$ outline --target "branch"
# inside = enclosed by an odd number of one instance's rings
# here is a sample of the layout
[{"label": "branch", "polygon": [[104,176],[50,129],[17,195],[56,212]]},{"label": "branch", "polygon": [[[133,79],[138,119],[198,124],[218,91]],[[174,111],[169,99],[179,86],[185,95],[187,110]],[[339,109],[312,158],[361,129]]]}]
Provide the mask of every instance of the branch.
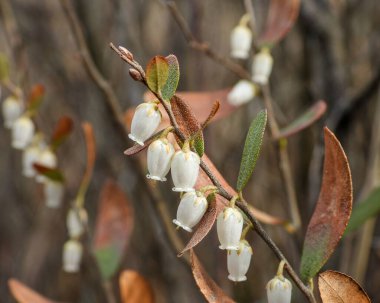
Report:
[{"label": "branch", "polygon": [[191,48],[203,53],[210,58],[224,66],[229,70],[234,73],[240,78],[244,79],[251,80],[251,77],[248,71],[246,71],[243,67],[229,59],[219,54],[210,48],[209,44],[201,41],[197,40],[190,30],[183,16],[179,11],[174,1],[166,1],[165,4],[169,10],[183,34],[188,43]]},{"label": "branch", "polygon": [[[280,250],[266,232],[248,207],[248,203],[242,198],[235,204],[240,208],[240,209],[248,218],[254,227],[255,232],[259,235],[274,253],[278,259],[284,261],[286,264],[286,269],[292,279],[301,291],[303,292],[310,302],[315,302],[315,300],[312,291],[303,283]],[[177,137],[184,141],[186,137],[179,128],[177,123],[176,123],[174,115],[171,109],[160,95],[156,94],[150,90],[146,80],[145,75],[140,74],[141,78],[140,81],[153,93],[154,93],[167,112],[171,121],[173,120],[172,126]],[[218,189],[218,194],[228,200],[231,200],[233,196],[222,186],[217,177],[213,174],[211,170],[203,160],[201,160],[200,168],[205,172],[212,182]],[[133,58],[125,48],[117,48],[110,42],[110,47],[125,61],[133,67],[140,66]]]}]

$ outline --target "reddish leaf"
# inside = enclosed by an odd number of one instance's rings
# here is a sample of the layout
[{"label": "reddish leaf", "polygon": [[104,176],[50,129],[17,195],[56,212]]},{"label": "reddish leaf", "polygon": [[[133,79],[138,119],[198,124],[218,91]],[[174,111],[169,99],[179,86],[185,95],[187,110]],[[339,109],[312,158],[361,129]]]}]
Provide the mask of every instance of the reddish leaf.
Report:
[{"label": "reddish leaf", "polygon": [[191,248],[190,252],[191,266],[194,278],[200,290],[204,296],[206,300],[210,303],[231,303],[235,302],[224,293],[223,291],[207,273],[204,269],[202,265],[199,261],[193,250]]},{"label": "reddish leaf", "polygon": [[67,116],[63,116],[58,122],[52,135],[51,142],[51,146],[52,144],[53,148],[57,148],[66,138],[70,133],[72,130],[73,126],[73,122],[71,118]]},{"label": "reddish leaf", "polygon": [[86,191],[92,175],[95,162],[96,154],[95,138],[92,125],[88,122],[84,122],[83,124],[82,122],[82,128],[84,133],[86,145],[87,155],[87,160],[85,173],[82,179],[81,186],[81,192],[85,192]]},{"label": "reddish leaf", "polygon": [[128,156],[134,155],[144,150],[149,147],[150,144],[157,138],[161,135],[164,130],[165,129],[163,129],[152,136],[146,140],[145,141],[143,146],[136,144],[124,151],[124,154]]},{"label": "reddish leaf", "polygon": [[11,292],[14,298],[20,303],[58,303],[45,297],[44,297],[22,283],[16,279],[12,279],[14,278],[8,280],[8,285]]},{"label": "reddish leaf", "polygon": [[187,251],[191,249],[201,242],[205,236],[209,233],[215,221],[218,214],[224,207],[223,203],[218,203],[216,199],[215,195],[209,195],[208,200],[208,209],[199,223],[197,228],[193,234],[191,238],[185,247],[178,255],[180,257]]},{"label": "reddish leaf", "polygon": [[220,108],[220,103],[219,101],[215,101],[212,107],[208,116],[204,122],[203,122],[201,126],[203,130],[206,126],[207,126],[216,115]]},{"label": "reddish leaf", "polygon": [[62,183],[64,182],[64,178],[62,172],[59,170],[55,168],[50,168],[40,164],[36,163],[34,163],[33,166],[36,171],[40,174],[44,176],[53,181],[59,182]]},{"label": "reddish leaf", "polygon": [[325,136],[325,155],[322,185],[317,205],[307,229],[301,262],[301,276],[305,281],[315,276],[328,259],[333,252],[344,232],[350,218],[352,207],[352,189],[351,174],[346,155],[335,135],[325,126],[324,132]]},{"label": "reddish leaf", "polygon": [[41,103],[45,93],[45,89],[43,85],[42,84],[38,84],[34,86],[33,86],[30,92],[29,93],[27,101],[27,110],[32,111],[33,111],[37,110]]},{"label": "reddish leaf", "polygon": [[154,298],[153,291],[149,283],[142,275],[135,271],[131,270],[124,270],[120,275],[119,280],[119,284],[121,296],[121,303],[154,303]]},{"label": "reddish leaf", "polygon": [[339,272],[330,270],[324,272],[319,275],[318,282],[319,289],[322,300],[323,303],[353,303],[351,302],[360,303],[369,303],[371,302],[367,294],[362,288],[354,279],[349,276]]},{"label": "reddish leaf", "polygon": [[134,217],[132,208],[124,192],[120,189],[118,185],[112,181],[108,180],[105,184],[102,189],[95,232],[94,243],[94,249],[104,278],[109,278],[115,271],[118,268],[119,262],[128,244],[133,228]]},{"label": "reddish leaf", "polygon": [[[248,206],[252,212],[258,220],[266,224],[275,225],[283,225],[290,230],[288,222],[283,219],[275,217],[271,215],[257,209],[250,205]],[[220,183],[226,190],[231,196],[237,195],[237,193],[229,184],[224,178],[218,170],[210,159],[205,154],[202,159],[205,164],[209,167],[214,176],[218,179]],[[212,183],[206,173],[201,169],[196,184],[196,188],[201,188]],[[227,201],[217,194],[216,198],[218,205],[227,205]]]},{"label": "reddish leaf", "polygon": [[311,125],[319,119],[325,112],[327,108],[326,101],[320,100],[304,113],[296,119],[289,125],[285,128],[281,129],[279,135],[275,139],[279,139],[291,136],[303,130]]},{"label": "reddish leaf", "polygon": [[263,31],[259,37],[259,44],[273,44],[281,40],[290,30],[293,26],[298,17],[300,5],[300,0],[270,0],[269,8],[265,26]]}]

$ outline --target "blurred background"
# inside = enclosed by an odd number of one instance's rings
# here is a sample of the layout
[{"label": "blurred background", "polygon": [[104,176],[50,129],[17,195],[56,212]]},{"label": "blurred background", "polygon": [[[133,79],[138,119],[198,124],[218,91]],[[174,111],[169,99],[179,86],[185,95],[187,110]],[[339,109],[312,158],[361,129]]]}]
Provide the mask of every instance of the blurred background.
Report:
[{"label": "blurred background", "polygon": [[[21,153],[11,148],[10,131],[0,126],[0,206],[0,302],[14,302],[6,282],[11,278],[16,278],[46,297],[63,302],[107,302],[107,295],[91,250],[97,219],[101,189],[107,179],[113,179],[125,193],[133,215],[133,229],[118,270],[130,269],[138,271],[152,287],[156,302],[205,302],[195,283],[189,266],[169,242],[168,231],[159,215],[159,205],[148,192],[144,171],[136,172],[146,153],[128,159],[122,152],[131,145],[115,121],[104,94],[88,72],[64,7],[66,0],[0,0],[0,50],[10,59],[10,79],[27,92],[36,82],[45,85],[46,95],[36,119],[37,126],[49,137],[56,122],[63,115],[69,115],[74,121],[74,131],[58,151],[59,165],[66,179],[64,206],[58,210],[44,207],[42,187],[21,174]],[[291,235],[281,226],[264,225],[266,229],[297,270],[299,265],[304,233],[318,197],[323,159],[323,126],[328,125],[341,142],[348,157],[352,173],[355,203],[364,199],[379,184],[380,172],[379,162],[374,161],[380,150],[379,139],[380,100],[378,90],[380,79],[380,2],[373,0],[302,0],[299,16],[294,27],[282,41],[273,47],[274,65],[270,83],[276,117],[280,126],[285,126],[320,99],[326,100],[327,110],[321,119],[305,130],[289,138],[288,147],[297,198],[302,220],[302,229]],[[212,91],[231,87],[240,79],[224,67],[189,46],[164,2],[153,0],[91,0],[72,1],[72,7],[82,26],[84,38],[95,66],[112,87],[124,112],[142,102],[145,87],[129,78],[128,67],[109,47],[110,42],[127,47],[143,67],[155,55],[175,54],[179,61],[181,73],[179,91]],[[274,276],[278,262],[262,240],[252,233],[248,236],[254,252],[247,282],[235,284],[227,280],[226,255],[219,249],[215,228],[195,250],[203,265],[219,286],[239,302],[265,302],[265,284]],[[86,251],[80,274],[67,274],[62,271],[62,247],[67,238],[65,222],[66,212],[75,196],[86,165],[86,150],[80,125],[82,121],[88,121],[94,126],[97,154],[94,171],[85,202],[89,218],[88,234],[84,240]],[[362,285],[374,302],[380,302],[380,226],[373,220],[343,240],[326,267],[350,274]],[[229,183],[235,184],[245,138],[251,120],[264,105],[260,97],[230,113],[226,117],[211,124],[205,131],[206,152]],[[206,42],[217,52],[228,58],[230,33],[245,12],[244,1],[209,0],[175,1],[195,37]],[[290,218],[286,192],[278,163],[277,147],[266,131],[264,146],[252,179],[245,190],[245,197],[257,208],[285,220]],[[174,219],[179,198],[172,190],[170,182],[153,185],[160,194],[170,214]],[[110,279],[116,302],[120,301],[118,289],[118,271]],[[266,14],[268,2],[256,0],[252,3],[259,14]],[[190,238],[186,232],[176,231],[184,244]],[[295,288],[294,302],[304,302],[304,298]],[[250,70],[249,62],[235,61]],[[2,89],[2,99],[9,95],[9,91]]]}]

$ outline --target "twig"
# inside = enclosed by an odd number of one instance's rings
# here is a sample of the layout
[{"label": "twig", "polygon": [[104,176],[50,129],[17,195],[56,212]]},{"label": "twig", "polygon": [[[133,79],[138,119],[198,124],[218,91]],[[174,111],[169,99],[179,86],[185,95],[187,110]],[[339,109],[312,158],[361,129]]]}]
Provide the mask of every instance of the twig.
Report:
[{"label": "twig", "polygon": [[[315,302],[315,300],[312,291],[303,283],[275,243],[274,243],[250,210],[247,203],[244,199],[239,200],[236,204],[249,219],[254,227],[255,232],[263,239],[275,254],[279,260],[283,260],[287,264],[286,269],[290,276],[302,292],[303,292],[310,302]],[[204,161],[201,160],[200,168],[205,172],[212,182],[218,189],[218,194],[228,200],[232,200],[232,195],[225,189],[214,175],[211,170]],[[187,138],[185,136],[179,128],[174,115],[171,109],[162,98],[159,94],[155,94],[158,99],[169,115],[170,121],[174,121],[173,125],[175,134],[183,141]],[[117,48],[110,42],[110,47],[125,61],[133,67],[140,66],[133,58],[133,56],[128,56],[128,51],[123,48]],[[141,82],[151,91],[147,84],[145,76],[141,75]]]},{"label": "twig", "polygon": [[174,1],[166,1],[165,3],[171,14],[175,20],[177,24],[181,30],[190,47],[205,54],[207,56],[224,66],[239,77],[243,79],[251,80],[250,74],[242,67],[238,64],[227,58],[219,54],[212,49],[210,47],[207,43],[197,40],[192,33],[189,28],[184,18],[178,9]]}]

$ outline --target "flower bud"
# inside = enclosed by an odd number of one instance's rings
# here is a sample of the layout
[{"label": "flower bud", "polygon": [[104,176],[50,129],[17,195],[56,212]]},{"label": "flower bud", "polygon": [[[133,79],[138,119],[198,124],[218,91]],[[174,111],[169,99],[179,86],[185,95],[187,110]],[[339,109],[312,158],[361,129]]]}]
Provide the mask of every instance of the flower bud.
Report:
[{"label": "flower bud", "polygon": [[218,215],[217,222],[217,232],[219,240],[221,245],[218,247],[221,249],[234,250],[238,250],[241,236],[242,232],[243,222],[243,218],[241,214],[237,209],[231,207],[227,207]]},{"label": "flower bud", "polygon": [[79,271],[82,257],[83,253],[83,249],[82,245],[79,241],[75,240],[69,240],[64,244],[63,251],[63,269],[65,272],[74,273]]},{"label": "flower bud", "polygon": [[166,181],[166,176],[170,170],[171,160],[173,156],[174,152],[174,148],[172,144],[166,139],[159,139],[151,143],[148,149],[147,156],[147,164],[149,173],[147,176],[147,178],[160,181]]},{"label": "flower bud", "polygon": [[250,29],[246,26],[244,25],[237,25],[233,30],[231,34],[230,40],[231,48],[231,56],[235,58],[242,59],[247,59],[249,56],[249,52],[251,48],[252,38],[252,33]]},{"label": "flower bud", "polygon": [[83,208],[70,208],[67,214],[66,223],[68,231],[69,237],[72,238],[77,238],[81,236],[84,232],[85,228],[85,226],[87,223],[87,213],[85,209]]},{"label": "flower bud", "polygon": [[257,83],[263,85],[267,84],[268,82],[269,77],[271,73],[273,64],[273,59],[268,49],[262,49],[259,53],[255,55],[253,60],[252,67],[252,80]]},{"label": "flower bud", "polygon": [[278,275],[273,278],[273,279],[269,281],[266,287],[267,291],[268,303],[290,303],[291,301],[292,284],[291,283],[288,279],[284,278],[283,275]]},{"label": "flower bud", "polygon": [[257,90],[255,85],[249,81],[245,80],[240,80],[232,89],[229,93],[227,97],[228,102],[232,105],[237,106],[247,103],[255,97],[257,93]]},{"label": "flower bud", "polygon": [[192,227],[199,223],[205,213],[207,209],[208,204],[206,199],[203,194],[194,192],[186,192],[183,196],[180,202],[177,212],[177,219],[173,220],[173,223],[187,231],[192,233]]},{"label": "flower bud", "polygon": [[[57,164],[57,158],[56,156],[50,148],[45,148],[39,155],[38,159],[37,159],[36,163],[51,169],[56,168]],[[46,177],[42,175],[37,175],[36,179],[38,183],[39,182],[42,183],[46,181]]]},{"label": "flower bud", "polygon": [[232,251],[228,251],[227,260],[227,265],[229,274],[228,279],[235,282],[245,281],[247,278],[245,276],[249,268],[250,263],[252,254],[252,248],[246,240],[240,240],[239,249]]},{"label": "flower bud", "polygon": [[200,161],[199,155],[194,152],[190,151],[184,151],[180,150],[182,151],[177,151],[173,157],[171,164],[171,175],[173,180],[174,186],[173,191],[184,192],[194,191],[194,186],[198,177]]},{"label": "flower bud", "polygon": [[30,118],[25,116],[20,116],[14,123],[12,127],[12,147],[18,149],[23,149],[27,147],[31,142],[33,138],[35,130],[35,127],[33,122]]},{"label": "flower bud", "polygon": [[61,206],[64,193],[64,188],[62,183],[50,180],[47,180],[44,185],[44,189],[45,201],[47,207],[52,208],[57,208]]},{"label": "flower bud", "polygon": [[161,121],[161,114],[156,103],[142,103],[137,107],[132,120],[131,128],[131,132],[128,137],[135,142],[140,145],[144,145],[144,141],[153,135],[155,131],[159,125]]},{"label": "flower bud", "polygon": [[2,104],[2,110],[4,122],[6,128],[11,129],[15,121],[22,115],[24,108],[23,103],[19,100],[13,96],[10,96],[4,100]]}]

